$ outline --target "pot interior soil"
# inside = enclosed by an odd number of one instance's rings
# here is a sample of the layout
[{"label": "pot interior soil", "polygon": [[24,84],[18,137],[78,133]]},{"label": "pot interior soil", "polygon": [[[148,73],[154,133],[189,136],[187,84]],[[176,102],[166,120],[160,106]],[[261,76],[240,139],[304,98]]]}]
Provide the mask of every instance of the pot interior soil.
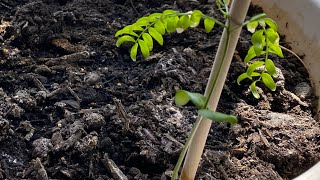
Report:
[{"label": "pot interior soil", "polygon": [[[221,20],[222,18],[214,5],[204,1],[110,0],[2,0],[0,4],[0,16],[2,20],[0,27],[1,54],[0,59],[0,179],[126,179],[168,179],[197,115],[193,106],[177,107],[173,102],[173,97],[178,88],[203,93],[223,28],[216,26],[212,32],[207,34],[202,27],[191,29],[181,34],[166,34],[164,47],[156,45],[151,57],[145,60],[139,56],[137,62],[131,62],[127,47],[116,48],[114,35],[117,30],[134,21],[140,16],[170,8],[183,11],[198,9]],[[240,87],[235,81],[245,68],[243,60],[250,43],[250,33],[243,30],[218,107],[218,111],[237,115],[240,123],[232,127],[227,124],[213,124],[196,179],[290,179],[302,173],[320,160],[320,125],[314,118],[315,98],[307,71],[299,60],[291,54],[284,51],[285,58],[281,59],[272,56],[281,76],[276,79],[278,86],[276,92],[271,92],[263,85],[259,84],[262,97],[257,101],[248,90],[249,81],[244,81]],[[256,7],[250,7],[248,18],[261,10]],[[283,37],[281,44],[289,48]],[[119,169],[123,173],[115,173]]]}]

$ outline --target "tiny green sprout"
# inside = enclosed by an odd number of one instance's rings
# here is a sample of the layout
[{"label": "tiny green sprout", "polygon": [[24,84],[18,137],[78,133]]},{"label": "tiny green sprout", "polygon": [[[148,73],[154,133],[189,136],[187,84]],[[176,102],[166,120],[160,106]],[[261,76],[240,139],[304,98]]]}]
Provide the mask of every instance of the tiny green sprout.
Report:
[{"label": "tiny green sprout", "polygon": [[[270,18],[262,17],[264,18],[254,18],[247,22],[245,24],[249,32],[253,33],[251,40],[252,45],[249,49],[247,55],[245,56],[244,63],[249,65],[246,72],[242,73],[237,79],[237,83],[240,85],[241,81],[248,78],[253,81],[252,82],[249,88],[255,98],[259,99],[260,96],[256,88],[256,83],[261,81],[267,86],[269,90],[274,91],[276,90],[276,84],[272,78],[277,76],[276,68],[273,62],[269,57],[270,52],[271,53],[283,58],[283,54],[281,48],[279,44],[279,34],[277,33],[278,27],[276,23]],[[250,64],[249,64],[251,60],[256,60]],[[257,57],[264,56],[262,59]],[[261,29],[257,30],[260,25]],[[255,72],[259,70],[261,72]]]}]

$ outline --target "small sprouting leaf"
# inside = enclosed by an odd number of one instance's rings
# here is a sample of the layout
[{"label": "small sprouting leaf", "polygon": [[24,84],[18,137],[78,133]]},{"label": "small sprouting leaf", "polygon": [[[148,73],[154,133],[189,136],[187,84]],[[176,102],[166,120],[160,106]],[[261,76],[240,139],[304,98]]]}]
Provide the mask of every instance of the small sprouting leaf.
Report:
[{"label": "small sprouting leaf", "polygon": [[262,73],[261,75],[263,83],[272,91],[275,91],[276,89],[276,85],[272,77],[267,73]]},{"label": "small sprouting leaf", "polygon": [[284,57],[280,46],[275,44],[269,43],[268,44],[269,48],[269,52],[270,52],[277,55],[281,58],[283,58]]},{"label": "small sprouting leaf", "polygon": [[262,20],[271,28],[275,31],[277,32],[278,31],[278,27],[276,23],[276,22],[269,18],[263,18]]},{"label": "small sprouting leaf", "polygon": [[163,38],[161,34],[154,28],[150,27],[148,30],[149,33],[162,47],[163,43]]},{"label": "small sprouting leaf", "polygon": [[[262,50],[263,50],[263,48],[265,44],[265,37],[263,33],[265,32],[263,30],[259,30],[257,31],[252,35],[251,40],[253,45],[258,48]],[[256,53],[257,55],[257,52]]]},{"label": "small sprouting leaf", "polygon": [[249,78],[249,77],[246,72],[244,73],[242,73],[237,79],[237,84],[240,85],[240,82],[245,79],[248,78]]},{"label": "small sprouting leaf", "polygon": [[176,92],[175,98],[175,102],[178,106],[182,106],[185,105],[191,100],[192,103],[199,109],[200,109],[204,108],[206,100],[206,99],[202,94],[189,92],[184,90],[180,90]]},{"label": "small sprouting leaf", "polygon": [[276,75],[276,68],[272,60],[268,59],[267,61],[266,59],[265,65],[267,72],[272,76]]},{"label": "small sprouting leaf", "polygon": [[254,33],[258,25],[258,22],[256,21],[251,21],[253,22],[249,22],[247,25],[247,30],[252,33]]},{"label": "small sprouting leaf", "polygon": [[190,26],[190,19],[188,15],[184,15],[180,17],[178,23],[177,22],[177,27],[176,29],[177,33],[181,33],[185,30]]},{"label": "small sprouting leaf", "polygon": [[165,26],[161,21],[157,21],[154,26],[155,29],[162,35],[166,34],[165,33]]},{"label": "small sprouting leaf", "polygon": [[116,45],[118,48],[122,43],[127,42],[135,42],[135,38],[134,40],[132,37],[128,35],[125,35],[121,37],[117,40]]},{"label": "small sprouting leaf", "polygon": [[202,12],[198,10],[194,10],[192,13],[190,21],[190,27],[191,27],[193,28],[198,26],[203,15],[203,14]]},{"label": "small sprouting leaf", "polygon": [[144,58],[148,58],[150,55],[150,51],[146,42],[140,39],[139,38],[138,43],[140,47],[141,52],[144,57]]},{"label": "small sprouting leaf", "polygon": [[269,41],[270,42],[273,44],[278,45],[279,43],[279,38],[280,40],[278,33],[271,28],[269,28],[266,30],[266,34]]},{"label": "small sprouting leaf", "polygon": [[198,109],[198,114],[202,116],[215,122],[227,122],[231,124],[233,124],[237,123],[237,118],[235,116],[231,115],[223,114],[225,113],[216,112],[206,109],[200,109],[199,111]]},{"label": "small sprouting leaf", "polygon": [[176,31],[177,23],[179,21],[179,17],[177,16],[172,16],[174,17],[169,17],[163,20],[166,22],[166,29],[168,33],[171,33]]},{"label": "small sprouting leaf", "polygon": [[247,73],[247,74],[250,78],[255,69],[257,69],[257,68],[262,66],[266,63],[262,61],[257,61],[255,62],[250,65],[249,66],[246,73]]},{"label": "small sprouting leaf", "polygon": [[204,22],[205,29],[207,33],[211,32],[212,28],[213,29],[215,22],[212,18],[206,18],[205,17]]},{"label": "small sprouting leaf", "polygon": [[137,52],[138,48],[138,43],[135,43],[132,47],[130,52],[130,56],[133,61],[136,61]]},{"label": "small sprouting leaf", "polygon": [[256,88],[256,82],[258,81],[253,81],[255,82],[252,82],[250,86],[250,90],[255,98],[258,99],[260,98],[260,96]]},{"label": "small sprouting leaf", "polygon": [[153,47],[153,40],[151,36],[147,33],[143,33],[142,36],[143,40],[147,43],[148,46],[150,51],[152,51]]}]

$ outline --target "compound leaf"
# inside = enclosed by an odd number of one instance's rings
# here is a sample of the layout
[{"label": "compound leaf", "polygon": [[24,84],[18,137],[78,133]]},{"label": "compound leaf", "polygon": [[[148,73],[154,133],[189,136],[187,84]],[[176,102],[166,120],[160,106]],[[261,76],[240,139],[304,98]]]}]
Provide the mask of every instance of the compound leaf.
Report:
[{"label": "compound leaf", "polygon": [[205,29],[207,33],[211,32],[212,28],[213,29],[215,22],[216,21],[211,18],[206,18],[205,17],[204,22]]},{"label": "compound leaf", "polygon": [[176,31],[177,23],[179,21],[179,17],[177,16],[172,16],[174,17],[169,17],[165,19],[166,25],[166,29],[168,33],[171,33]]},{"label": "compound leaf", "polygon": [[163,43],[163,38],[161,34],[154,28],[150,27],[148,30],[149,33],[162,47]]},{"label": "compound leaf", "polygon": [[148,47],[148,44],[144,41],[140,39],[139,38],[138,43],[140,47],[141,52],[144,57],[144,58],[148,58],[150,55],[150,51]]},{"label": "compound leaf", "polygon": [[122,43],[127,42],[135,42],[135,38],[134,40],[132,37],[128,35],[125,35],[121,37],[117,40],[116,45],[118,48]]},{"label": "compound leaf", "polygon": [[150,14],[148,17],[149,22],[153,22],[158,20],[161,19],[162,15],[162,13],[152,13],[154,14]]},{"label": "compound leaf", "polygon": [[231,115],[223,114],[225,113],[216,112],[206,109],[200,109],[199,111],[198,109],[198,114],[202,116],[215,122],[227,122],[231,124],[233,124],[237,123],[237,118],[235,116]]},{"label": "compound leaf", "polygon": [[130,52],[130,56],[133,61],[136,61],[136,59],[138,47],[139,46],[138,43],[135,43],[132,47]]},{"label": "compound leaf", "polygon": [[279,38],[280,40],[278,33],[271,28],[268,28],[266,31],[267,37],[270,43],[271,42],[273,44],[278,45],[279,43]]},{"label": "compound leaf", "polygon": [[149,25],[149,17],[142,17],[138,19],[135,23],[137,25],[141,26],[145,26]]},{"label": "compound leaf", "polygon": [[272,91],[275,91],[276,89],[276,85],[272,77],[267,73],[262,73],[261,75],[263,83]]},{"label": "compound leaf", "polygon": [[142,36],[143,40],[147,43],[148,46],[150,51],[152,51],[153,47],[153,40],[151,36],[147,33],[143,33]]}]

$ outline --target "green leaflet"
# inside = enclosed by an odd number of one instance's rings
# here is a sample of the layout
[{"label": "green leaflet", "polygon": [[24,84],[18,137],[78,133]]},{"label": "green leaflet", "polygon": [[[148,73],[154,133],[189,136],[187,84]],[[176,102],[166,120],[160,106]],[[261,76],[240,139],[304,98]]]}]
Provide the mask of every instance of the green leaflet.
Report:
[{"label": "green leaflet", "polygon": [[121,37],[117,40],[116,45],[118,48],[122,43],[127,42],[135,42],[135,38],[134,40],[132,37],[128,35],[125,35]]},{"label": "green leaflet", "polygon": [[165,33],[165,25],[161,22],[163,21],[157,21],[154,26],[155,29],[162,35],[166,34]]},{"label": "green leaflet", "polygon": [[181,33],[185,30],[190,26],[190,19],[188,15],[184,15],[180,17],[177,24],[177,28],[176,29],[177,33]]},{"label": "green leaflet", "polygon": [[272,60],[269,59],[265,61],[265,67],[268,73],[272,76],[276,75],[277,71],[276,73],[276,68]]},{"label": "green leaflet", "polygon": [[154,28],[150,27],[148,30],[149,33],[162,47],[163,43],[163,38],[161,34]]},{"label": "green leaflet", "polygon": [[140,47],[141,52],[144,57],[144,58],[148,58],[150,56],[150,52],[148,46],[148,44],[144,41],[140,39],[139,38],[138,43]]},{"label": "green leaflet", "polygon": [[253,22],[249,22],[247,25],[247,30],[252,33],[254,33],[258,25],[258,22],[256,21],[251,21]]},{"label": "green leaflet", "polygon": [[[253,46],[252,45],[249,49],[247,54],[244,60],[244,63],[247,63],[251,60],[257,56],[258,56],[256,53],[255,47]],[[265,54],[265,51],[261,51],[259,55],[264,54]]]},{"label": "green leaflet", "polygon": [[276,23],[276,22],[269,18],[263,18],[262,21],[263,21],[271,28],[275,31],[277,32],[278,31],[278,27]]},{"label": "green leaflet", "polygon": [[261,74],[257,72],[253,72],[252,71],[251,76],[247,76],[249,75],[245,72],[241,74],[237,79],[237,84],[240,85],[241,81],[245,80],[244,79],[248,78],[252,80],[252,77],[256,77],[261,75]]},{"label": "green leaflet", "polygon": [[255,98],[258,99],[260,98],[260,94],[258,92],[256,88],[256,82],[258,81],[253,81],[250,86],[250,90]]},{"label": "green leaflet", "polygon": [[267,73],[262,73],[261,75],[263,83],[272,91],[275,91],[276,89],[276,85],[272,77]]},{"label": "green leaflet", "polygon": [[205,17],[204,22],[205,29],[207,33],[211,32],[212,28],[213,29],[215,22],[215,20],[211,18],[206,18]]},{"label": "green leaflet", "polygon": [[236,124],[237,122],[237,118],[235,116],[229,115],[223,113],[211,111],[207,109],[200,109],[199,111],[198,109],[198,114],[215,122],[219,122],[219,123],[223,122],[227,122],[231,124]]},{"label": "green leaflet", "polygon": [[136,61],[137,52],[138,48],[138,43],[135,43],[132,47],[130,52],[130,56],[133,61]]},{"label": "green leaflet", "polygon": [[[262,52],[264,45],[265,47],[265,37],[263,33],[265,32],[263,30],[259,30],[257,31],[252,35],[251,40],[252,44],[256,47],[260,49],[261,49]],[[256,54],[258,54],[257,51]]]},{"label": "green leaflet", "polygon": [[277,55],[282,58],[284,57],[282,51],[282,50],[279,45],[271,44],[273,43],[268,43],[269,49],[270,49],[269,52],[270,52]]},{"label": "green leaflet", "polygon": [[143,33],[142,35],[143,39],[147,44],[148,46],[150,51],[152,51],[153,47],[153,41],[151,36],[147,33]]},{"label": "green leaflet", "polygon": [[200,109],[204,108],[206,100],[206,99],[202,94],[189,92],[184,90],[180,90],[176,92],[175,98],[175,102],[178,106],[182,106],[187,104],[190,100],[198,109]]},{"label": "green leaflet", "polygon": [[253,63],[248,67],[247,72],[246,72],[249,77],[251,77],[251,75],[256,68],[257,70],[257,68],[262,66],[266,63],[262,61],[257,61]]},{"label": "green leaflet", "polygon": [[195,28],[193,27],[197,27],[200,23],[201,18],[203,17],[203,13],[202,12],[198,10],[194,10],[192,13],[190,20],[190,27]]},{"label": "green leaflet", "polygon": [[267,37],[270,43],[274,44],[275,45],[279,45],[279,38],[280,40],[278,33],[271,28],[268,28],[266,31]]}]

